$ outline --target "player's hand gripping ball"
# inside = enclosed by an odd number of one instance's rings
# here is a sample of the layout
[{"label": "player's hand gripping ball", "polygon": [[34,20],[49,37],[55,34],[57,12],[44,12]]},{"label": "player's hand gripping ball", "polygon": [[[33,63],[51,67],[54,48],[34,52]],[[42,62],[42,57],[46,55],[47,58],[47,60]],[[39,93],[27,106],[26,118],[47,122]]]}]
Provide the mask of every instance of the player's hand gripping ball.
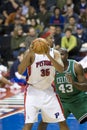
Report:
[{"label": "player's hand gripping ball", "polygon": [[32,48],[35,53],[40,54],[46,54],[49,50],[49,46],[47,40],[46,40],[43,38],[36,38],[32,43]]}]

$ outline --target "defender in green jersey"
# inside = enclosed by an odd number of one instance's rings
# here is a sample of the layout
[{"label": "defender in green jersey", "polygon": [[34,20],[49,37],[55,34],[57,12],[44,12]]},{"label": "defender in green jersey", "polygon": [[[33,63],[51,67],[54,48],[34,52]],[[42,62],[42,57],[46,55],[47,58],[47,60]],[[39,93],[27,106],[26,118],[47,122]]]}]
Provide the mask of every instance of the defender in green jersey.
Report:
[{"label": "defender in green jersey", "polygon": [[66,119],[68,117],[70,113],[74,113],[73,114],[76,118],[81,124],[87,121],[87,93],[83,92],[87,90],[87,80],[84,76],[84,72],[82,66],[77,62],[74,60],[68,59],[68,53],[66,49],[62,48],[59,49],[64,65],[64,72],[62,73],[56,72],[55,77],[55,83],[56,91],[59,96],[63,106]]}]

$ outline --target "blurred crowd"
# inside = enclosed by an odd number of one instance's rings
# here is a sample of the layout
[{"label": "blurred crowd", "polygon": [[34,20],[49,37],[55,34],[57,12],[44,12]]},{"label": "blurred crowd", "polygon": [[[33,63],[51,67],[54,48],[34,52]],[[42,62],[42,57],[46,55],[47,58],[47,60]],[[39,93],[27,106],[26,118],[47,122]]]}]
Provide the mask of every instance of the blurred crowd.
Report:
[{"label": "blurred crowd", "polygon": [[[8,66],[8,61],[12,60],[14,64],[15,60],[16,62],[11,69],[11,73],[10,77],[12,78],[13,76],[13,72],[17,70],[17,66],[21,61],[21,54],[25,52],[29,48],[30,44],[35,38],[39,37],[43,34],[47,34],[47,32],[49,32],[53,35],[54,41],[54,47],[55,49],[59,49],[60,47],[64,47],[68,50],[69,54],[69,58],[71,58],[81,62],[87,54],[87,0],[37,0],[0,0],[0,63],[6,66]],[[85,68],[87,68],[87,64],[85,64]],[[85,53],[83,55],[82,51],[83,52]]]}]

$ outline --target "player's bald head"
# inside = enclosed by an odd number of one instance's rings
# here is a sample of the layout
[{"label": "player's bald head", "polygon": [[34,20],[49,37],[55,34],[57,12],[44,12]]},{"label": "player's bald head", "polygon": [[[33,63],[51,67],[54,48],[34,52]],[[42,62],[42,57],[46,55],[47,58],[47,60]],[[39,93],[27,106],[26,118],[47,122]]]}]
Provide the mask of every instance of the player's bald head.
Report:
[{"label": "player's bald head", "polygon": [[68,54],[68,52],[66,48],[59,48],[59,52],[62,52]]}]

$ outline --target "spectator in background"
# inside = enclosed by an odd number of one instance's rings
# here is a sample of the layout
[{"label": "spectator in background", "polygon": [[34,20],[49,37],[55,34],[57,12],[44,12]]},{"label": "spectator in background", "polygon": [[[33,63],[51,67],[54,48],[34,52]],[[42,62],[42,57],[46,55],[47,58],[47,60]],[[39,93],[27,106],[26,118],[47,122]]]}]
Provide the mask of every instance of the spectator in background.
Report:
[{"label": "spectator in background", "polygon": [[49,24],[50,16],[51,16],[49,11],[47,9],[45,4],[40,4],[39,7],[40,10],[38,14],[38,18],[40,19],[40,23],[45,29]]},{"label": "spectator in background", "polygon": [[38,0],[39,7],[41,5],[46,5],[46,0]]},{"label": "spectator in background", "polygon": [[35,30],[38,35],[39,36],[43,31],[43,26],[40,25],[37,20],[33,18],[33,19],[30,20],[30,24]]},{"label": "spectator in background", "polygon": [[34,27],[29,27],[28,31],[28,35],[25,40],[25,45],[26,49],[29,49],[29,47],[32,41],[38,37],[38,35],[35,30]]},{"label": "spectator in background", "polygon": [[57,0],[57,6],[60,7],[61,11],[62,10],[66,2],[66,0]]},{"label": "spectator in background", "polygon": [[72,8],[73,9],[74,9],[74,5],[73,0],[66,0],[66,1],[63,7],[62,11],[65,16],[67,13],[68,7]]},{"label": "spectator in background", "polygon": [[29,0],[25,0],[23,3],[22,8],[22,15],[26,17],[27,21],[27,24],[29,24],[29,19],[34,18],[36,18],[37,14],[36,9],[32,6],[31,5]]},{"label": "spectator in background", "polygon": [[75,34],[76,32],[76,28],[77,24],[76,20],[74,16],[70,16],[68,21],[69,22],[65,24],[64,29],[64,33],[67,27],[68,29],[68,27],[72,29],[72,34]]},{"label": "spectator in background", "polygon": [[69,53],[69,58],[72,58],[75,54],[76,56],[78,52],[76,51],[78,50],[75,50],[77,46],[77,40],[75,36],[73,35],[72,34],[72,30],[69,28],[68,27],[65,31],[65,36],[62,37],[61,42],[61,47],[66,48]]},{"label": "spectator in background", "polygon": [[86,32],[85,32],[83,27],[82,24],[77,24],[76,29],[76,31],[75,36],[80,39],[82,44],[83,44],[87,43],[87,36]]},{"label": "spectator in background", "polygon": [[24,53],[25,51],[20,50],[16,60],[14,61],[10,69],[10,79],[11,79],[15,77],[15,72],[19,71],[18,70],[18,66],[22,60],[24,55]]},{"label": "spectator in background", "polygon": [[57,50],[61,47],[61,40],[64,35],[60,26],[56,26],[56,32],[54,36],[54,42],[56,51]]},{"label": "spectator in background", "polygon": [[36,19],[37,21],[38,18],[37,13],[34,7],[32,6],[31,6],[28,13],[27,24],[30,25],[31,24],[30,20],[32,19]]},{"label": "spectator in background", "polygon": [[13,34],[11,38],[11,47],[13,58],[17,58],[17,56],[19,52],[20,49],[24,49],[25,51],[25,44],[24,44],[26,36],[24,34],[23,36],[23,31],[22,26],[16,26],[14,29]]},{"label": "spectator in background", "polygon": [[22,10],[22,15],[23,15],[27,18],[28,17],[28,13],[30,9],[30,1],[29,0],[25,0],[23,1]]},{"label": "spectator in background", "polygon": [[17,26],[23,26],[21,23],[21,21],[19,17],[15,17],[14,20],[14,22],[9,24],[10,25],[6,26],[6,33],[9,35],[13,35],[14,28]]},{"label": "spectator in background", "polygon": [[53,14],[50,18],[49,24],[60,25],[63,30],[65,19],[64,21],[64,17],[61,15],[60,8],[59,7],[55,7],[54,10]]},{"label": "spectator in background", "polygon": [[24,76],[22,79],[18,79],[15,74],[18,70],[18,66],[21,62],[23,59],[25,52],[24,50],[20,50],[16,60],[14,61],[10,69],[10,79],[11,81],[19,83],[24,84],[26,83],[25,78],[26,80],[27,70],[23,73],[23,77]]},{"label": "spectator in background", "polygon": [[[30,5],[34,7],[37,13],[39,12],[39,0],[30,0]],[[44,0],[40,0],[42,1]]]},{"label": "spectator in background", "polygon": [[53,12],[53,10],[56,6],[57,4],[57,0],[46,0],[46,5],[47,9],[51,12]]},{"label": "spectator in background", "polygon": [[68,23],[69,21],[69,19],[72,15],[74,17],[77,23],[78,23],[79,19],[79,15],[75,12],[73,8],[69,7],[67,7],[67,11],[65,17],[65,23]]},{"label": "spectator in background", "polygon": [[87,1],[85,0],[80,0],[79,8],[80,12],[80,15],[84,13],[87,7]]},{"label": "spectator in background", "polygon": [[10,13],[6,19],[5,21],[5,25],[8,26],[10,24],[14,24],[14,20],[15,18],[19,18],[20,20],[21,25],[22,24],[26,24],[26,17],[22,15],[22,7],[21,6],[17,8],[16,11],[17,12]]},{"label": "spectator in background", "polygon": [[14,0],[6,0],[3,2],[2,13],[6,19],[8,18],[9,14],[10,14],[14,12],[16,12],[17,7],[18,9],[19,4],[20,3],[18,3]]},{"label": "spectator in background", "polygon": [[79,21],[84,27],[87,32],[87,6],[85,10],[80,16],[80,20]]}]

